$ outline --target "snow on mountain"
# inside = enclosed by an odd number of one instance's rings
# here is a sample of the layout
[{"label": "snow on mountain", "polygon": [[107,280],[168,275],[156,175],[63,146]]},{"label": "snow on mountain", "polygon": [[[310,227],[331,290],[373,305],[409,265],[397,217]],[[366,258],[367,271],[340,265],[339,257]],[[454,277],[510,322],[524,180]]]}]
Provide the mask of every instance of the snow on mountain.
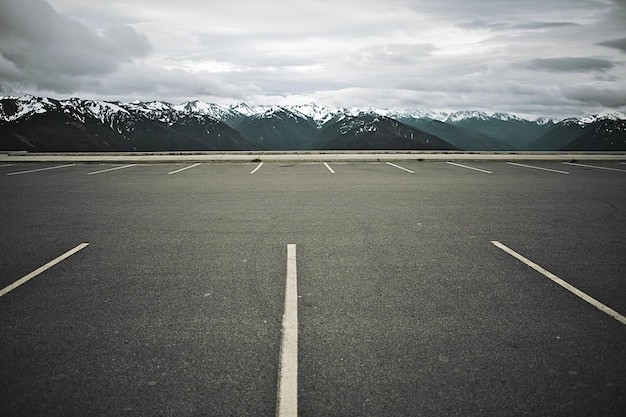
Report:
[{"label": "snow on mountain", "polygon": [[191,114],[196,114],[208,116],[219,119],[230,113],[230,110],[219,105],[198,100],[194,100],[171,106],[173,109],[180,112]]},{"label": "snow on mountain", "polygon": [[171,104],[159,101],[142,102],[140,101],[132,101],[134,102],[122,104],[127,109],[144,113],[164,112],[168,111],[172,111],[173,107]]},{"label": "snow on mountain", "polygon": [[444,122],[451,115],[446,112],[439,112],[427,109],[420,109],[414,108],[400,109],[396,108],[394,109],[378,109],[376,112],[380,115],[392,118],[401,119],[417,119],[415,120],[427,119]]},{"label": "snow on mountain", "polygon": [[588,125],[592,124],[599,121],[606,120],[610,120],[614,121],[619,120],[626,120],[626,116],[624,114],[617,112],[612,113],[602,113],[594,115],[589,115],[584,117],[578,118],[568,118],[561,121],[561,125],[578,125],[584,128]]},{"label": "snow on mountain", "polygon": [[503,121],[512,121],[510,120],[519,121],[524,120],[514,115],[507,113],[497,112],[492,115],[491,118]]},{"label": "snow on mountain", "polygon": [[135,101],[121,105],[132,111],[141,113],[150,119],[170,124],[174,123],[182,117],[186,117],[191,116],[200,119],[208,117],[228,123],[233,119],[242,116],[241,113],[230,108],[224,107],[213,103],[209,103],[199,100],[195,100],[176,104],[172,104],[160,101],[144,102]]},{"label": "snow on mountain", "polygon": [[[346,135],[350,131],[356,131],[357,133],[361,133],[365,131],[366,121],[360,119],[356,116],[352,116],[344,115],[341,120],[342,123],[339,125],[338,130],[341,135]],[[370,125],[374,128],[373,124]]]},{"label": "snow on mountain", "polygon": [[235,111],[245,116],[253,116],[260,113],[264,112],[269,106],[250,106],[244,103],[239,103],[239,104],[231,106],[230,109]]},{"label": "snow on mountain", "polygon": [[285,114],[288,117],[293,117],[288,110],[286,110],[279,106],[264,106],[262,107],[257,107],[257,113],[251,116],[256,118],[269,119],[275,117],[283,117]]},{"label": "snow on mountain", "polygon": [[370,114],[377,114],[375,110],[376,109],[374,109],[370,107],[352,107],[344,109],[343,114],[347,115],[348,116],[355,117],[362,116]]},{"label": "snow on mountain", "polygon": [[590,115],[585,117],[579,118],[577,122],[580,125],[584,127],[585,125],[590,124],[602,120],[614,120],[612,121],[621,120],[626,120],[626,116],[622,113],[618,112],[613,112],[611,113],[602,113],[594,115]]},{"label": "snow on mountain", "polygon": [[253,108],[254,111],[255,112],[246,117],[254,119],[273,119],[285,121],[290,119],[297,123],[298,123],[300,119],[306,119],[309,117],[286,106],[272,105],[274,106],[257,106]]},{"label": "snow on mountain", "polygon": [[0,121],[9,122],[16,121],[22,119],[28,119],[34,115],[58,111],[62,112],[70,116],[79,121],[84,123],[86,117],[97,119],[104,123],[110,123],[111,118],[119,114],[129,115],[129,112],[118,104],[111,102],[88,100],[73,98],[58,101],[47,98],[34,97],[30,95],[26,95],[21,97],[6,97],[1,99],[3,103],[0,109]]},{"label": "snow on mountain", "polygon": [[40,98],[29,95],[25,95],[20,97],[3,97],[2,101],[7,103],[11,102],[15,106],[3,105],[0,108],[0,121],[10,122],[24,118],[28,118],[36,114],[42,114],[54,109],[58,106],[47,98]]},{"label": "snow on mountain", "polygon": [[[495,119],[504,121],[521,120],[516,116],[505,113],[496,113],[491,116],[481,111],[461,111],[453,113],[439,112],[426,109],[385,109],[369,107],[355,107],[347,108],[319,105],[313,103],[298,105],[263,105],[252,106],[242,103],[226,107],[198,100],[190,101],[178,104],[172,104],[160,101],[119,103],[100,101],[73,99],[59,101],[68,113],[72,107],[77,110],[80,114],[102,119],[114,113],[123,112],[139,113],[153,120],[169,123],[174,123],[181,114],[207,116],[229,123],[245,117],[272,117],[281,112],[288,112],[300,117],[311,119],[320,127],[341,115],[356,116],[367,114],[376,114],[387,117],[396,118],[430,119],[450,123],[456,123],[468,119],[488,120]],[[48,99],[29,96],[17,97],[18,111],[0,113],[0,120],[8,121],[15,120],[32,114],[41,113],[54,109],[57,105]],[[538,125],[547,123],[552,119],[542,118],[537,121]],[[584,123],[590,123],[591,116],[580,120]]]},{"label": "snow on mountain", "polygon": [[[369,107],[354,107],[348,108],[320,105],[314,103],[295,105],[250,105],[243,103],[227,106],[223,106],[198,100],[175,104],[159,101],[121,103],[73,98],[60,100],[25,95],[20,97],[3,97],[0,106],[0,122],[10,122],[48,112],[60,110],[83,122],[85,117],[91,117],[108,123],[112,117],[129,117],[134,114],[170,124],[175,123],[181,116],[207,116],[227,123],[233,126],[248,117],[288,117],[311,119],[320,128],[329,122],[342,116],[358,116],[366,114],[375,114],[396,119],[427,119],[455,124],[468,120],[488,121],[492,120],[507,121],[527,121],[511,114],[499,112],[491,114],[475,110],[467,110],[450,113],[414,108],[395,108],[385,109]],[[612,112],[562,120],[566,123],[576,123],[582,127],[600,120],[626,120],[624,113]],[[540,126],[555,125],[558,121],[549,117],[541,117],[532,122]]]},{"label": "snow on mountain", "polygon": [[126,109],[132,113],[137,114],[152,120],[170,124],[174,123],[177,119],[177,112],[172,104],[160,101],[155,101],[145,102],[133,101],[135,102],[120,104]]},{"label": "snow on mountain", "polygon": [[545,126],[550,124],[553,125],[558,123],[558,120],[555,119],[550,117],[540,117],[535,120],[535,123],[541,126]]},{"label": "snow on mountain", "polygon": [[460,111],[452,113],[446,118],[445,122],[452,123],[457,123],[464,120],[469,119],[474,119],[486,121],[491,117],[486,113],[481,111],[471,110],[466,110],[464,111]]},{"label": "snow on mountain", "polygon": [[111,102],[88,100],[84,100],[76,98],[72,98],[67,100],[63,100],[59,102],[64,112],[71,115],[76,119],[84,122],[86,117],[90,117],[99,120],[103,123],[111,124],[112,118],[122,115],[122,117],[131,115],[128,111],[119,105]]},{"label": "snow on mountain", "polygon": [[313,120],[318,126],[322,126],[334,118],[334,117],[343,112],[343,109],[337,107],[325,106],[321,106],[314,103],[310,103],[308,104],[289,106],[290,109],[299,113]]}]

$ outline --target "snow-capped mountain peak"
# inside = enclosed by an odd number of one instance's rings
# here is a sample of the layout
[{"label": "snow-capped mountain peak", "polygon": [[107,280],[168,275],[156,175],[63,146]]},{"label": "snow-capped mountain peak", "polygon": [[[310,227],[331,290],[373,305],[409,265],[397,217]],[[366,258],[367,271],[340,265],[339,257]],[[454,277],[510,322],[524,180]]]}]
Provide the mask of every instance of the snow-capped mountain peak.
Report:
[{"label": "snow-capped mountain peak", "polygon": [[571,125],[576,124],[584,128],[585,127],[596,122],[605,120],[616,121],[622,121],[626,120],[626,115],[620,112],[613,112],[611,113],[601,113],[592,115],[588,115],[583,117],[577,118],[568,118],[561,121],[561,124],[567,125]]},{"label": "snow-capped mountain peak", "polygon": [[70,108],[81,113],[103,121],[112,114],[119,113],[129,114],[128,110],[115,103],[111,102],[88,100],[71,99],[69,100],[60,102],[64,109],[68,109]]},{"label": "snow-capped mountain peak", "polygon": [[148,102],[136,102],[120,104],[126,109],[132,112],[138,113],[150,119],[166,123],[174,123],[176,111],[172,104],[160,101],[150,101]]},{"label": "snow-capped mountain peak", "polygon": [[489,115],[482,111],[470,110],[461,111],[455,112],[450,114],[445,121],[449,123],[456,123],[468,119],[476,119],[485,121],[489,119]]},{"label": "snow-capped mountain peak", "polygon": [[550,117],[540,117],[536,119],[535,122],[536,123],[541,126],[545,126],[550,124],[553,125],[559,122],[555,119]]},{"label": "snow-capped mountain peak", "polygon": [[514,115],[507,113],[499,112],[495,112],[491,117],[491,118],[503,121],[512,121],[510,120],[517,121],[521,121],[522,119]]},{"label": "snow-capped mountain peak", "polygon": [[204,116],[208,116],[220,120],[225,119],[232,116],[232,110],[213,103],[209,103],[199,100],[194,100],[171,106],[176,111],[191,115]]},{"label": "snow-capped mountain peak", "polygon": [[586,124],[590,124],[602,120],[622,120],[626,119],[626,115],[620,112],[614,112],[610,113],[602,113],[594,115],[591,115],[578,119],[578,123],[582,126]]},{"label": "snow-capped mountain peak", "polygon": [[230,110],[236,111],[237,112],[244,116],[249,117],[265,111],[266,106],[251,106],[245,103],[240,103],[236,105],[230,106]]},{"label": "snow-capped mountain peak", "polygon": [[20,97],[7,97],[3,98],[3,101],[11,102],[13,106],[4,105],[0,106],[0,121],[10,122],[24,118],[29,118],[36,114],[42,114],[54,109],[58,106],[48,98],[41,98],[30,95],[25,95]]},{"label": "snow-capped mountain peak", "polygon": [[411,108],[403,109],[395,108],[393,109],[381,109],[377,110],[377,113],[383,116],[394,118],[429,119],[439,121],[445,121],[449,117],[449,113],[443,112],[437,112],[432,110],[424,109]]},{"label": "snow-capped mountain peak", "polygon": [[343,112],[342,108],[327,106],[321,106],[314,103],[307,104],[290,106],[292,110],[296,111],[302,115],[307,117],[313,120],[318,126],[322,126],[334,118],[334,117]]}]

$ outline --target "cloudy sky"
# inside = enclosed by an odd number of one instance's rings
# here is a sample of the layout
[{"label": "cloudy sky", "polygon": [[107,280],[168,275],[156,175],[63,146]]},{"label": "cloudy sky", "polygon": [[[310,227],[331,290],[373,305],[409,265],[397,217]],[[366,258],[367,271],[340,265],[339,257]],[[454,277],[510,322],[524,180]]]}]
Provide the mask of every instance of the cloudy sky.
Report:
[{"label": "cloudy sky", "polygon": [[313,102],[326,105],[421,108],[446,111],[468,109],[511,112],[520,115],[566,117],[601,112],[626,111],[626,0],[206,0],[116,0],[98,1],[76,0],[0,0],[0,95],[34,94],[58,98],[77,97],[110,100],[162,100],[176,103],[196,98],[225,105],[244,101],[250,104],[295,104]]}]

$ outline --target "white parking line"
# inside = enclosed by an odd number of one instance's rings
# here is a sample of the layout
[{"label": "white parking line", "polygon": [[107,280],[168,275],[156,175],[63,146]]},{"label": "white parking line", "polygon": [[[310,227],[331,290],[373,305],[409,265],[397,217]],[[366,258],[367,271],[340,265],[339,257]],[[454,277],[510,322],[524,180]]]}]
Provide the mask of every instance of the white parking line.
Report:
[{"label": "white parking line", "polygon": [[329,163],[324,162],[323,163],[329,171],[333,174],[335,174],[335,171],[327,164]]},{"label": "white parking line", "polygon": [[411,170],[410,170],[395,164],[388,162],[386,162],[386,164],[394,167],[405,171],[414,174],[415,172]]},{"label": "white parking line", "polygon": [[0,164],[0,168],[13,166],[16,164],[2,164],[1,166]]},{"label": "white parking line", "polygon": [[135,164],[130,164],[128,165],[120,166],[103,170],[92,172],[87,173],[87,175],[91,175],[98,174],[111,171],[127,168],[137,165]]},{"label": "white parking line", "polygon": [[49,262],[32,272],[23,277],[6,287],[0,290],[0,297],[3,296],[9,292],[25,283],[48,269],[88,246],[90,243],[81,243],[81,244],[60,256]]},{"label": "white parking line", "polygon": [[558,173],[563,174],[570,174],[569,172],[557,170],[541,167],[533,166],[524,164],[509,162],[507,162],[507,164],[517,166],[535,169]]},{"label": "white parking line", "polygon": [[74,164],[68,164],[64,165],[59,165],[45,168],[35,169],[30,170],[7,173],[8,176],[15,175],[25,174],[29,173],[42,171],[55,169],[67,167],[76,165]]},{"label": "white parking line", "polygon": [[535,270],[539,272],[554,282],[582,299],[600,310],[614,318],[623,324],[626,324],[626,317],[607,306],[573,286],[540,266],[514,251],[501,243],[497,241],[492,241],[491,243]]},{"label": "white parking line", "polygon": [[564,164],[583,167],[592,168],[603,170],[615,171],[622,172],[626,172],[626,170],[614,168],[606,167],[592,165],[573,163],[567,162],[563,162]]},{"label": "white parking line", "polygon": [[477,168],[464,165],[456,163],[451,162],[447,162],[447,164],[453,165],[456,166],[473,170],[489,174],[492,174],[492,172],[490,171]]},{"label": "white parking line", "polygon": [[260,162],[255,169],[250,172],[250,174],[253,174],[259,170],[263,164],[263,162]]},{"label": "white parking line", "polygon": [[298,368],[298,328],[297,305],[297,279],[296,244],[287,244],[287,273],[285,291],[284,313],[282,323],[282,334],[278,381],[277,404],[277,410],[276,414],[278,417],[297,416],[298,412],[297,392],[298,392],[297,378]]},{"label": "white parking line", "polygon": [[168,173],[168,175],[170,175],[178,173],[195,167],[199,165],[200,165],[200,163],[196,163],[196,164],[179,169]]}]

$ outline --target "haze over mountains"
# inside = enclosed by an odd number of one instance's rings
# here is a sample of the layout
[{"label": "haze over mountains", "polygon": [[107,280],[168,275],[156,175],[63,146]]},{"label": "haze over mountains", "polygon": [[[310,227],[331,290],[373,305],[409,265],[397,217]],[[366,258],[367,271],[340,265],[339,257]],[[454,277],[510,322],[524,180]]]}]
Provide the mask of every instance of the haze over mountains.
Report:
[{"label": "haze over mountains", "polygon": [[505,113],[488,114],[478,111],[443,113],[426,110],[357,108],[340,108],[312,104],[288,106],[249,106],[244,103],[227,107],[200,101],[172,104],[158,101],[125,103],[87,100],[76,98],[64,100],[30,96],[0,98],[0,150],[18,150],[34,152],[109,151],[292,150],[455,150],[478,151],[532,150],[549,151],[566,150],[611,151],[626,150],[626,117],[621,112],[560,121],[547,118],[527,120]]}]

